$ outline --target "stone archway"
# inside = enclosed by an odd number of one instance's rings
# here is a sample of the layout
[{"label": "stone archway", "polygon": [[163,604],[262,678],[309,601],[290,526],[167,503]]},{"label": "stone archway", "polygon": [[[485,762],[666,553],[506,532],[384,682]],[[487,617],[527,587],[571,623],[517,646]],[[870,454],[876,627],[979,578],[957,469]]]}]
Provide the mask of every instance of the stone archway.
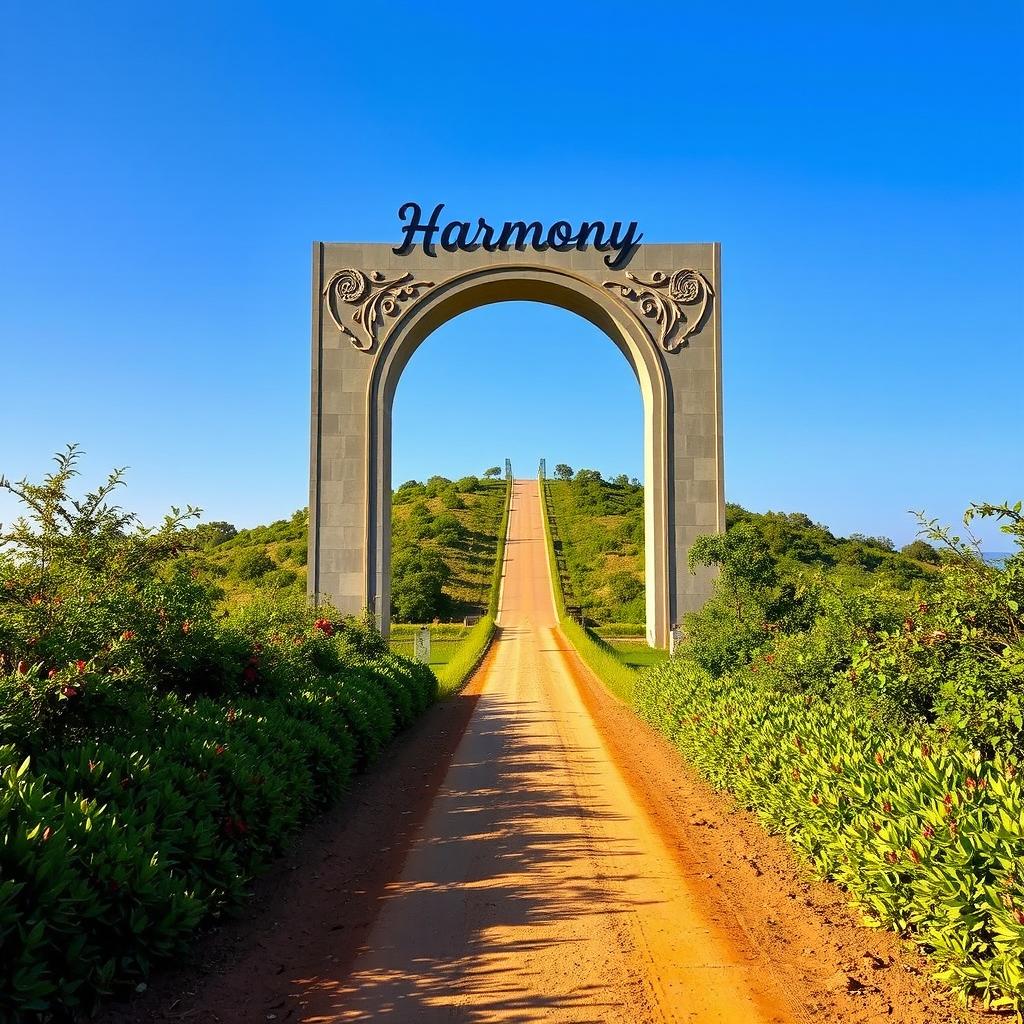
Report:
[{"label": "stone archway", "polygon": [[484,250],[398,253],[388,244],[314,243],[313,256],[312,409],[311,433],[309,593],[331,599],[344,614],[372,609],[385,633],[389,624],[391,496],[391,412],[398,380],[416,348],[440,325],[470,309],[502,301],[534,301],[562,307],[596,324],[624,354],[638,379],[644,406],[644,440],[647,633],[652,645],[667,646],[670,630],[686,611],[698,608],[708,596],[711,574],[687,572],[687,551],[695,535],[724,530],[720,318],[720,250],[718,244],[638,245],[627,265],[614,270],[596,249],[496,252]]}]

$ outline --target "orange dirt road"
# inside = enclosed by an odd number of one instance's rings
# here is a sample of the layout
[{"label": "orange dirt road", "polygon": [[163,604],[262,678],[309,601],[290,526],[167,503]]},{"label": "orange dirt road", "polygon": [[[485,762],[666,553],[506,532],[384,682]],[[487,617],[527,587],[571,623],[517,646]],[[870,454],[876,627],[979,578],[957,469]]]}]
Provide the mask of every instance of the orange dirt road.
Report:
[{"label": "orange dirt road", "polygon": [[514,488],[498,642],[476,681],[480,696],[442,784],[409,849],[401,875],[389,885],[367,941],[341,982],[310,978],[306,1021],[409,1021],[733,1022],[740,1024],[789,1020],[760,960],[740,950],[713,920],[612,758],[581,696],[556,625],[536,481],[519,481]]}]

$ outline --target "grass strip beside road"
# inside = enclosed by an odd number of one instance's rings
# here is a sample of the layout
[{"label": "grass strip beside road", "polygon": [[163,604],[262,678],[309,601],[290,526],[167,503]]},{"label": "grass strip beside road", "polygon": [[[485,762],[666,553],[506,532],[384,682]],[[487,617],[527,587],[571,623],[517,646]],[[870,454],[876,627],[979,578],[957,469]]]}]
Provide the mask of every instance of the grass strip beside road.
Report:
[{"label": "grass strip beside road", "polygon": [[496,620],[498,616],[513,486],[513,481],[510,477],[507,481],[506,499],[498,535],[498,543],[492,577],[488,611],[477,624],[473,626],[451,652],[450,659],[436,671],[439,684],[439,696],[447,697],[460,690],[487,653],[496,630]]},{"label": "grass strip beside road", "polygon": [[608,689],[619,698],[631,706],[636,676],[636,672],[609,643],[567,615],[564,597],[556,559],[547,501],[547,481],[540,480],[540,497],[551,584],[556,613],[559,620],[560,629],[588,666]]}]

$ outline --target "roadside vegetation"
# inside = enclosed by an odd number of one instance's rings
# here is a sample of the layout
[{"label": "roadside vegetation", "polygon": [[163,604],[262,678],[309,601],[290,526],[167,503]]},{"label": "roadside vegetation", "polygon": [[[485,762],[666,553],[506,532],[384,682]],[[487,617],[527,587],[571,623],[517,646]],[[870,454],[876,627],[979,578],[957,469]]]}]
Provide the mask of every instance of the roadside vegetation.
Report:
[{"label": "roadside vegetation", "polygon": [[[566,633],[612,690],[630,699],[640,715],[665,734],[700,773],[760,815],[768,829],[785,834],[821,875],[842,883],[871,926],[892,928],[914,940],[934,960],[938,977],[961,995],[1021,1014],[1024,1007],[1024,793],[1020,770],[1024,746],[1024,521],[1020,506],[973,505],[965,515],[966,539],[922,518],[922,538],[898,552],[887,538],[837,537],[802,514],[757,514],[729,505],[725,535],[700,538],[690,551],[690,563],[719,569],[715,594],[700,612],[686,616],[677,656],[624,682],[618,667],[595,656],[594,632],[572,623]],[[970,523],[978,517],[997,517],[1017,550],[996,565],[985,561],[970,535]],[[569,566],[583,505],[574,498],[574,479],[548,483],[570,515],[558,522]],[[601,515],[588,536],[616,537],[616,522]]]},{"label": "roadside vegetation", "polygon": [[[469,475],[454,481],[437,475],[423,483],[413,480],[403,484],[393,493],[392,561],[392,620],[397,623],[453,622],[484,614],[489,604],[494,558],[506,495],[505,481],[496,478],[500,470],[493,466],[481,477]],[[183,557],[195,579],[204,586],[223,610],[237,609],[258,594],[301,595],[306,593],[308,509],[300,509],[287,519],[241,531],[228,522],[199,523],[187,531],[188,548]]]},{"label": "roadside vegetation", "polygon": [[398,623],[450,622],[485,614],[490,603],[495,554],[498,547],[508,488],[497,467],[492,467],[481,477],[471,475],[455,480],[435,475],[423,483],[413,480],[404,483],[393,493],[392,560],[392,619]]},{"label": "roadside vegetation", "polygon": [[[82,498],[72,495],[79,454],[71,448],[41,483],[0,481],[20,499],[25,516],[0,534],[0,1020],[61,1019],[90,1009],[105,993],[143,984],[152,964],[185,951],[199,925],[235,905],[249,879],[281,851],[294,833],[341,793],[353,774],[371,767],[393,735],[422,712],[437,694],[437,680],[428,668],[392,654],[370,623],[338,617],[329,607],[311,609],[295,587],[268,588],[232,610],[219,607],[194,509],[172,510],[160,528],[148,531],[114,502],[121,473]],[[293,522],[268,527],[262,540],[279,569],[291,559]]]}]

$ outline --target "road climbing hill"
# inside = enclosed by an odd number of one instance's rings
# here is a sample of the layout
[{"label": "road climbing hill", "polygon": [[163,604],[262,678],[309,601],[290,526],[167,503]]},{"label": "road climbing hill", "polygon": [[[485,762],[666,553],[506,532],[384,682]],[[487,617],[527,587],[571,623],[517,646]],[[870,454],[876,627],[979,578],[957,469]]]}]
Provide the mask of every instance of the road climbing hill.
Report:
[{"label": "road climbing hill", "polygon": [[621,1021],[688,1020],[755,1022],[787,1019],[754,961],[745,957],[708,920],[650,820],[633,799],[580,696],[558,639],[536,482],[521,482],[514,489],[497,649],[474,712],[430,813],[413,843],[401,875],[390,886],[367,944],[324,1008],[342,1020]]},{"label": "road climbing hill", "polygon": [[463,694],[437,705],[339,807],[321,820],[258,886],[252,911],[197,942],[195,959],[157,979],[148,993],[105,1014],[107,1024],[144,1021],[287,1022],[574,1022],[744,1024],[795,1021],[945,1023],[964,1018],[923,979],[916,956],[891,936],[861,928],[834,887],[812,882],[786,848],[728,800],[697,781],[672,749],[592,678],[556,628],[537,482],[518,481],[513,492],[498,638]]}]

